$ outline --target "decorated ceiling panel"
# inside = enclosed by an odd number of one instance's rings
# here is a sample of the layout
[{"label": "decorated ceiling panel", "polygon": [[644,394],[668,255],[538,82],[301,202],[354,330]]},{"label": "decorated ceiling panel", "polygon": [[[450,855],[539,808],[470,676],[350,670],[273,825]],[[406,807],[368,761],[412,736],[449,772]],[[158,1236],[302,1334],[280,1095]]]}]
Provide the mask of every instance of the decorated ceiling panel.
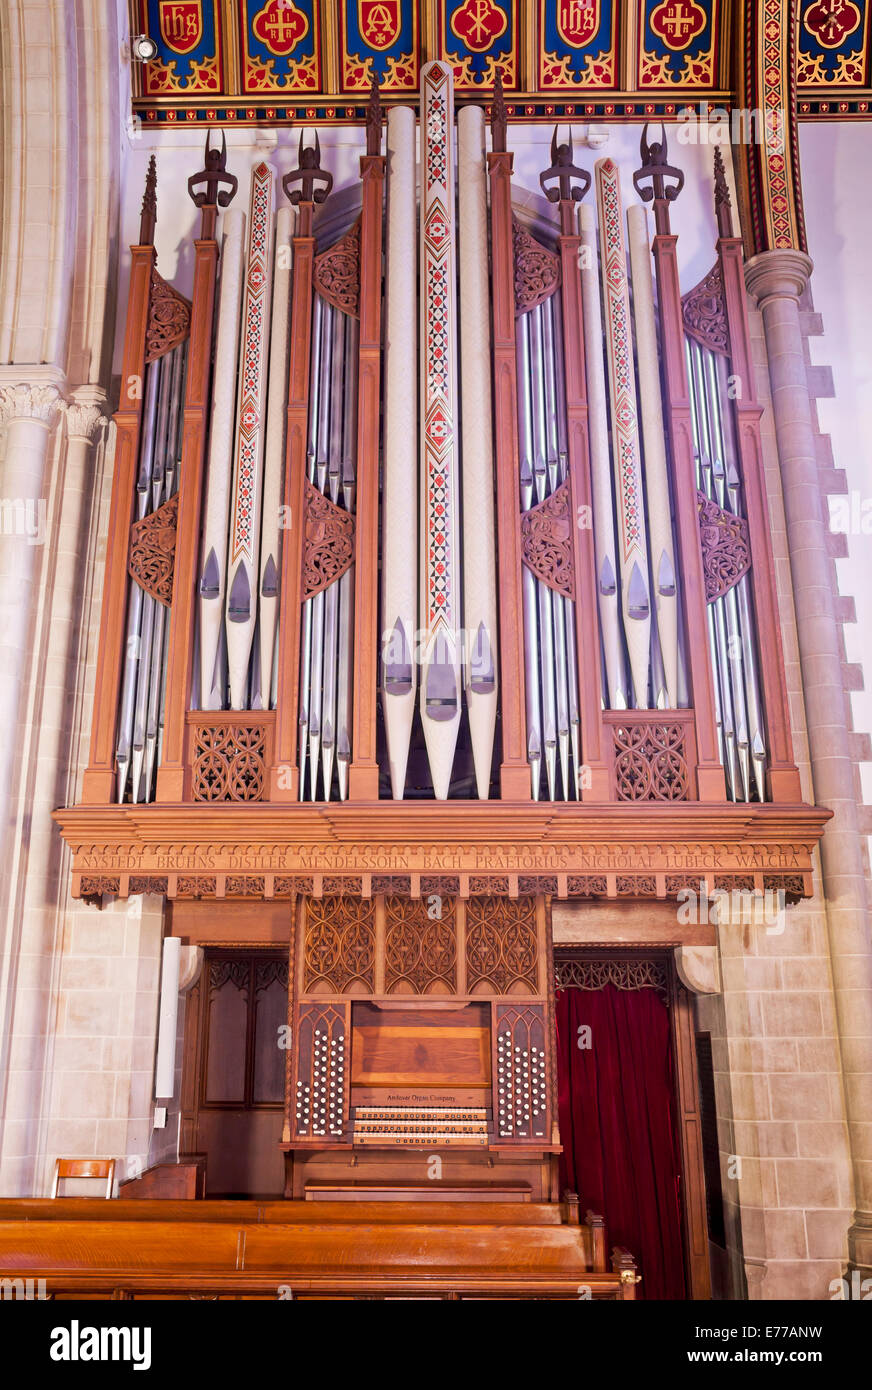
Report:
[{"label": "decorated ceiling panel", "polygon": [[330,119],[359,118],[360,110],[345,101],[365,96],[374,75],[388,100],[418,90],[421,64],[437,56],[452,64],[458,99],[492,91],[497,70],[507,92],[525,96],[525,104],[509,114],[552,117],[566,100],[585,103],[567,114],[623,115],[629,97],[650,97],[648,107],[629,100],[628,115],[674,114],[682,98],[728,97],[728,55],[725,42],[725,0],[511,0],[319,0],[133,0],[133,31],[148,33],[158,45],[157,59],[136,69],[138,107],[158,120],[197,120],[214,103],[210,119],[262,120],[267,106],[271,120],[292,117],[299,106]]},{"label": "decorated ceiling panel", "polygon": [[[421,64],[437,56],[452,64],[459,101],[490,92],[498,69],[509,97],[516,96],[508,114],[527,118],[675,116],[687,102],[727,102],[741,85],[744,57],[740,40],[748,15],[765,22],[769,7],[781,14],[780,0],[131,0],[131,31],[150,34],[159,48],[155,60],[135,68],[135,104],[151,122],[292,120],[303,110],[309,119],[359,120],[373,75],[389,101],[417,91]],[[872,0],[792,0],[797,105],[799,117],[867,115],[872,111],[872,60],[870,38]]]}]

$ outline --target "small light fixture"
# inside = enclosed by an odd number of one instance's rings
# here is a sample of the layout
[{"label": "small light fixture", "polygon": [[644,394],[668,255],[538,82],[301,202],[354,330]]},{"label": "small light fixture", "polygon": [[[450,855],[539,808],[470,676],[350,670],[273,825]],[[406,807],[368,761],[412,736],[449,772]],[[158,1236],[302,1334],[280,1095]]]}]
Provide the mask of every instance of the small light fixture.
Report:
[{"label": "small light fixture", "polygon": [[158,50],[156,42],[149,36],[144,34],[131,37],[130,49],[133,60],[142,63],[148,63],[156,58]]}]

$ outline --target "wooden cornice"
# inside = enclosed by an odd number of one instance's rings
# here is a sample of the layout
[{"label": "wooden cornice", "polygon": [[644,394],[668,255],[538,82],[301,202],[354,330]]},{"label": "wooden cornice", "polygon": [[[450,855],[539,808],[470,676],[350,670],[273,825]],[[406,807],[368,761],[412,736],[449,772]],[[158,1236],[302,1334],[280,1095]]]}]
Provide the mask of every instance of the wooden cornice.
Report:
[{"label": "wooden cornice", "polygon": [[832,812],[804,805],[623,804],[437,803],[415,803],[86,806],[54,812],[63,837],[73,853],[73,896],[159,892],[173,897],[289,897],[297,892],[364,894],[389,889],[418,895],[436,878],[461,895],[480,892],[548,892],[557,897],[615,897],[664,898],[703,879],[714,888],[719,877],[746,879],[745,887],[784,889],[791,899],[812,894],[812,853]]}]

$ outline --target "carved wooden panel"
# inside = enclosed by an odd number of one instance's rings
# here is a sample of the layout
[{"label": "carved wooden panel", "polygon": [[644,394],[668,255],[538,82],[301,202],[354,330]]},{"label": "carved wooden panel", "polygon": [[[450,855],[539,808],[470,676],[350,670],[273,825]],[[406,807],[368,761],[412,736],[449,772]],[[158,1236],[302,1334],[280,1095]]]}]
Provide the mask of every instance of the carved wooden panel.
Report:
[{"label": "carved wooden panel", "polygon": [[545,1010],[543,1004],[520,1007],[499,1003],[495,1008],[495,1127],[499,1142],[547,1142],[550,1136],[549,1104],[550,1092]]},{"label": "carved wooden panel", "polygon": [[571,897],[589,897],[606,896],[608,891],[607,880],[604,875],[569,875],[567,879],[567,895]]},{"label": "carved wooden panel", "polygon": [[685,331],[703,345],[720,354],[729,355],[729,333],[725,307],[721,270],[719,261],[697,285],[681,298]]},{"label": "carved wooden panel", "polygon": [[512,227],[514,271],[515,315],[517,317],[544,302],[555,293],[560,283],[560,260],[556,254],[537,240],[513,216]]},{"label": "carved wooden panel", "polygon": [[[414,994],[456,992],[456,938],[455,905],[451,899],[443,899],[437,906],[421,900],[390,896],[385,899],[385,988],[387,993],[406,992],[409,987]],[[431,915],[438,910],[439,916]]]},{"label": "carved wooden panel", "polygon": [[666,996],[668,987],[667,973],[665,961],[660,959],[631,957],[607,959],[571,954],[564,955],[556,954],[555,959],[555,982],[558,989],[574,988],[593,991],[601,989],[610,984],[621,990],[629,991],[651,988]]},{"label": "carved wooden panel", "polygon": [[346,1009],[341,1005],[304,1002],[299,1007],[295,1040],[296,1058],[294,1094],[292,1098],[293,1126],[295,1138],[316,1140],[319,1146],[342,1142],[348,1125],[350,1060],[347,1055],[349,1031]]},{"label": "carved wooden panel", "polygon": [[570,485],[567,478],[552,494],[521,516],[522,556],[523,563],[550,588],[570,599],[575,599],[574,551],[572,541],[572,518]]},{"label": "carved wooden panel", "polygon": [[690,778],[688,771],[685,724],[678,722],[652,720],[646,722],[622,721],[611,724],[614,740],[616,796],[620,801],[680,801],[689,799]]},{"label": "carved wooden panel", "polygon": [[360,294],[360,252],[361,220],[360,217],[340,240],[315,258],[314,278],[315,288],[324,299],[339,310],[353,317],[359,317]]},{"label": "carved wooden panel", "polygon": [[699,490],[697,494],[706,597],[706,601],[711,603],[728,591],[750,570],[751,562],[749,528],[746,520],[722,509]]},{"label": "carved wooden panel", "polygon": [[332,992],[343,993],[354,982],[371,994],[373,987],[375,948],[375,905],[372,899],[328,896],[308,899],[305,907],[304,972],[304,989],[307,993],[320,985],[326,985]]},{"label": "carved wooden panel", "polygon": [[80,896],[89,903],[99,905],[104,894],[118,894],[120,885],[118,876],[94,875],[82,876],[80,887]]},{"label": "carved wooden panel", "polygon": [[142,519],[132,524],[128,562],[128,570],[131,576],[148,594],[168,608],[172,601],[179,497],[177,493],[156,510]]},{"label": "carved wooden panel", "polygon": [[190,326],[191,303],[163,279],[152,266],[149,305],[149,314],[146,332],[146,363],[150,363],[169,352],[188,337]]},{"label": "carved wooden panel", "polygon": [[267,729],[264,723],[233,722],[225,717],[214,723],[196,722],[192,755],[192,797],[195,802],[252,802],[261,800],[264,794]]},{"label": "carved wooden panel", "polygon": [[504,899],[493,897],[470,897],[466,905],[466,947],[467,983],[470,994],[483,985],[493,994],[520,992],[536,993],[538,988],[538,943],[535,898]]},{"label": "carved wooden panel", "polygon": [[305,487],[305,537],[303,561],[303,602],[328,587],[348,570],[354,560],[355,530],[354,517],[336,505],[306,480]]}]

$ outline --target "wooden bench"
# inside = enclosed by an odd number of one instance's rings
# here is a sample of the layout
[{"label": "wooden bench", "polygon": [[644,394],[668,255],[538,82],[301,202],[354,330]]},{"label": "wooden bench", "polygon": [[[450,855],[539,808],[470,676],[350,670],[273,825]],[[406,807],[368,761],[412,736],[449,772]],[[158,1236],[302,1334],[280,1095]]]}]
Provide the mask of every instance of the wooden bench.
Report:
[{"label": "wooden bench", "polygon": [[600,1225],[562,1222],[558,1204],[420,1203],[385,1202],[307,1203],[117,1201],[112,1203],[68,1201],[0,1201],[0,1278],[43,1278],[53,1298],[283,1298],[322,1299],[385,1298],[632,1299],[635,1295],[635,1269],[630,1255],[616,1250],[607,1270]]}]

